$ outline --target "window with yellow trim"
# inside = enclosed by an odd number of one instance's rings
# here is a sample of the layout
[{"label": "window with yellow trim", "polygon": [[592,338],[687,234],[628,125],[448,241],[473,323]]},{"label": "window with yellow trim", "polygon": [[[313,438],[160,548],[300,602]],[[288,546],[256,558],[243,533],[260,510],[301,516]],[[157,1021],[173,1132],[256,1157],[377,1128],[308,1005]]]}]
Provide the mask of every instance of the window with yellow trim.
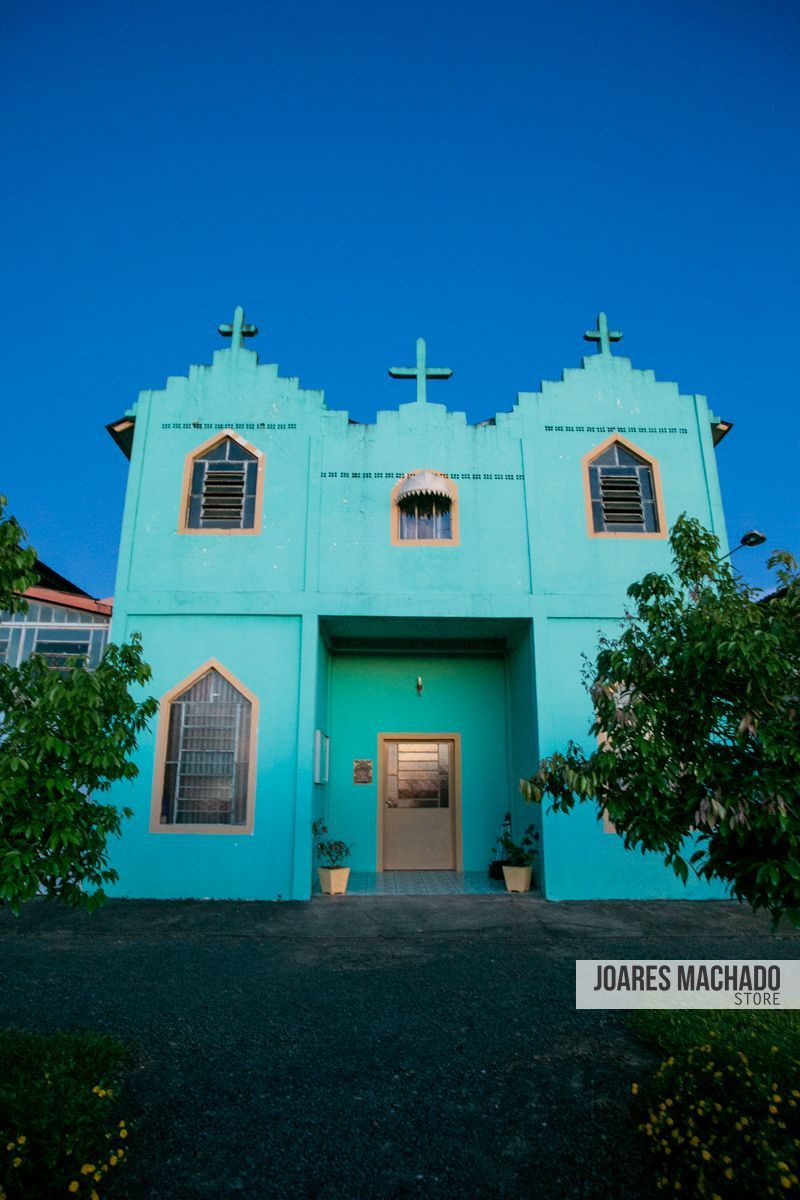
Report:
[{"label": "window with yellow trim", "polygon": [[161,716],[168,721],[161,796],[161,825],[198,825],[245,826],[248,822],[248,806],[252,804],[250,786],[252,705],[249,699],[216,669],[211,668],[168,702],[168,711]]},{"label": "window with yellow trim", "polygon": [[258,477],[258,458],[234,438],[225,437],[213,446],[205,450],[193,459],[187,497],[186,524],[187,529],[227,530],[253,529],[256,522],[256,504]]},{"label": "window with yellow trim", "polygon": [[452,479],[440,472],[428,469],[408,473],[393,490],[392,505],[393,541],[405,544],[456,544],[458,539],[457,506],[457,487]]},{"label": "window with yellow trim", "polygon": [[592,521],[594,532],[627,533],[660,533],[659,513],[652,464],[616,440],[590,461],[588,467]]}]

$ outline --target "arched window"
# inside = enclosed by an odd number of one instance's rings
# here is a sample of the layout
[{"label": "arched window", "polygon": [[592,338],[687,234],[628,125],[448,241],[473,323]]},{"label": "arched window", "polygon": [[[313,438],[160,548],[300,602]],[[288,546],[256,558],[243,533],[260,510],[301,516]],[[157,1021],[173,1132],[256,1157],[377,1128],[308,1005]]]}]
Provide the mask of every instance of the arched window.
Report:
[{"label": "arched window", "polygon": [[392,542],[396,544],[441,545],[453,545],[458,543],[458,504],[457,487],[452,479],[440,472],[429,469],[422,469],[408,474],[402,478],[392,491]]},{"label": "arched window", "polygon": [[231,430],[227,430],[194,451],[187,459],[184,483],[181,532],[201,532],[254,533],[260,530],[264,454],[251,446]]},{"label": "arched window", "polygon": [[230,675],[220,664],[213,659],[164,697],[161,706],[151,829],[202,832],[247,831],[252,830],[255,768],[255,738],[258,702],[256,698]]},{"label": "arched window", "polygon": [[587,506],[590,532],[595,536],[612,535],[640,535],[660,537],[666,536],[659,472],[657,461],[641,451],[619,435],[614,435],[586,456],[583,461],[586,474]]}]

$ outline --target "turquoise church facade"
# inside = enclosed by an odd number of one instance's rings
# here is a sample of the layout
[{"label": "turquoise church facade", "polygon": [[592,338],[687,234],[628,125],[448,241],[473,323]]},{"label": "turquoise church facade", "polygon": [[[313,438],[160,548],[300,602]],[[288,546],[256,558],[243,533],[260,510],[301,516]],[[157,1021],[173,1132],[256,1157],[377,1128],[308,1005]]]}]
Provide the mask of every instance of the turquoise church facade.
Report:
[{"label": "turquoise church facade", "polygon": [[518,782],[570,738],[591,747],[591,705],[581,680],[582,655],[594,653],[599,633],[618,629],[629,582],[670,565],[667,531],[682,511],[697,517],[727,546],[714,446],[729,427],[713,415],[704,396],[687,395],[616,353],[604,315],[590,335],[597,347],[573,369],[477,425],[429,397],[449,371],[428,367],[422,340],[413,367],[391,369],[399,377],[397,410],[379,412],[374,423],[357,423],[259,358],[247,343],[255,331],[237,308],[227,346],[159,391],[147,391],[110,431],[130,460],[112,628],[115,642],[140,631],[161,708],[158,720],[140,739],[137,780],[115,786],[111,797],[135,812],[111,850],[120,895],[157,898],[308,899],[313,881],[311,822],[322,817],[332,836],[353,844],[351,867],[361,871],[441,869],[485,873],[506,812],[517,836],[532,821],[540,832],[537,881],[546,899],[720,897],[721,892],[695,880],[685,889],[656,857],[630,853],[589,805],[561,816],[523,803]]}]

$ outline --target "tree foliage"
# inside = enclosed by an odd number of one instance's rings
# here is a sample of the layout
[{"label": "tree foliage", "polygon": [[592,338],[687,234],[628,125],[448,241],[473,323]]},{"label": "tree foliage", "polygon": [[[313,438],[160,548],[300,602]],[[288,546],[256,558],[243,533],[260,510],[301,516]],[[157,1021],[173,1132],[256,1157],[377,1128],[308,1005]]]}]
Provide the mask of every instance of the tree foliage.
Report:
[{"label": "tree foliage", "polygon": [[616,639],[601,639],[595,663],[588,663],[585,680],[597,715],[591,730],[598,747],[588,755],[576,744],[542,761],[534,777],[521,785],[526,798],[537,803],[548,797],[556,811],[570,811],[577,802],[590,802],[607,811],[626,847],[658,852],[685,883],[692,868],[700,877],[724,881],[733,896],[778,918],[784,913],[800,926],[800,578],[795,560],[788,553],[773,554],[768,564],[777,577],[777,591],[761,600],[742,582],[728,560],[720,560],[717,538],[685,514],[677,521],[670,538],[674,567],[672,574],[651,573],[627,589],[633,607]]},{"label": "tree foliage", "polygon": [[[133,778],[138,770],[130,760],[138,735],[158,708],[155,699],[135,700],[129,690],[147,683],[151,669],[142,661],[140,638],[135,634],[127,645],[109,645],[100,664],[92,672],[79,665],[62,672],[51,670],[38,655],[15,668],[0,663],[0,902],[18,911],[23,902],[41,893],[72,904],[93,907],[104,900],[103,885],[117,880],[117,873],[108,865],[107,838],[120,833],[122,817],[132,814],[100,799],[114,781]],[[0,610],[21,612],[28,608],[20,593],[36,580],[31,574],[36,552],[21,545],[25,535],[15,520],[3,516],[4,499],[0,497]]]}]

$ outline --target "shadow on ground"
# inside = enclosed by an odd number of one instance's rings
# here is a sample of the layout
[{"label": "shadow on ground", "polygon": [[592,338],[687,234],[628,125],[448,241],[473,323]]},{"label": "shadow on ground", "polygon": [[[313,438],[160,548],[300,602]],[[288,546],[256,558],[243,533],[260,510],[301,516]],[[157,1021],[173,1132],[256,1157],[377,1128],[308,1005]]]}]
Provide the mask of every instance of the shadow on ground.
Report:
[{"label": "shadow on ground", "polygon": [[647,1053],[628,1034],[624,1013],[575,1012],[574,963],[577,957],[797,957],[800,939],[787,932],[775,938],[765,922],[728,903],[556,904],[506,897],[403,898],[319,897],[309,904],[270,904],[112,901],[96,914],[73,913],[43,904],[30,905],[20,918],[0,918],[0,1024],[39,1029],[92,1028],[116,1034],[133,1046],[138,1065],[129,1083],[130,1159],[112,1194],[126,1200],[235,1200],[411,1200],[512,1200],[572,1197],[636,1200],[650,1192],[627,1115],[631,1081],[652,1065]]}]

